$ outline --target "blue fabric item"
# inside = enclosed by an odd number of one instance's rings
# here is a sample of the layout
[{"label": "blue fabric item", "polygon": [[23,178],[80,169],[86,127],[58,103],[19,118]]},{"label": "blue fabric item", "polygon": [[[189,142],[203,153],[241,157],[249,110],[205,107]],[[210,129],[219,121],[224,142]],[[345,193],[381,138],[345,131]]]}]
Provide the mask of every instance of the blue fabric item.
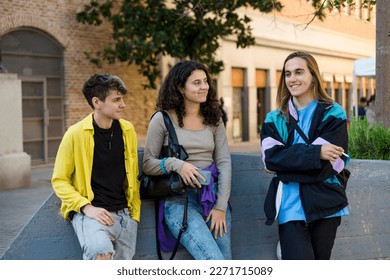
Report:
[{"label": "blue fabric item", "polygon": [[[286,222],[292,221],[307,220],[303,208],[299,191],[300,186],[299,183],[293,182],[288,183],[284,183],[283,190],[282,201],[278,219],[279,224],[288,223]],[[319,101],[315,100],[303,109],[297,111],[298,119],[298,124],[304,133],[308,136],[314,112]],[[297,131],[295,131],[293,144],[301,143],[305,144],[305,142]],[[327,217],[334,217],[341,216],[349,214],[348,208],[347,207],[334,214]]]},{"label": "blue fabric item", "polygon": [[[264,211],[267,218],[266,225],[272,225],[275,220],[280,209],[276,199],[280,181],[285,182],[296,182],[300,184],[299,192],[307,223],[330,216],[348,206],[348,199],[344,190],[341,186],[333,191],[326,191],[338,185],[329,183],[329,179],[335,177],[348,163],[349,159],[342,157],[335,162],[322,161],[320,157],[321,145],[331,143],[342,147],[348,153],[348,134],[346,122],[346,113],[337,102],[318,102],[312,117],[309,132],[309,145],[295,142],[294,124],[287,122],[287,118],[279,109],[268,113],[261,130],[263,161],[266,168],[277,172],[276,176],[271,180],[264,203]],[[298,121],[300,117],[290,99],[289,109],[296,112],[290,116]]]},{"label": "blue fabric item", "polygon": [[[113,226],[106,226],[94,219],[79,213],[75,214],[71,222],[80,243],[81,248],[84,248],[83,255],[83,260],[92,260],[96,259],[96,256],[102,254],[113,254],[113,260],[130,260],[134,257],[136,250],[136,246],[138,223],[130,217],[130,211],[126,208],[118,211],[109,211],[114,219],[114,223]],[[115,241],[116,245],[115,245],[112,240],[115,236]],[[119,244],[122,246],[115,246]]]},{"label": "blue fabric item", "polygon": [[165,174],[169,174],[170,173],[166,170],[164,165],[166,160],[167,160],[167,157],[166,157],[162,159],[160,163],[160,167],[161,171]]},{"label": "blue fabric item", "polygon": [[[216,239],[214,237],[214,231],[210,232],[211,220],[206,224],[199,201],[199,189],[189,188],[188,191],[188,220],[187,229],[181,236],[180,242],[187,250],[191,254],[195,260],[232,260],[231,243],[231,209],[229,204],[226,210],[227,233],[224,232],[222,238],[218,235]],[[180,197],[171,197],[165,201],[165,220],[168,227],[174,236],[178,236],[181,227],[182,215],[184,207],[184,198]],[[218,183],[214,181],[213,190],[214,194],[216,194],[218,190]]]},{"label": "blue fabric item", "polygon": [[[278,219],[280,225],[281,224],[294,220],[305,220],[305,216],[302,205],[299,192],[299,183],[294,182],[284,183],[283,192],[281,206]],[[312,102],[303,109],[297,111],[298,120],[297,121],[298,124],[307,137],[310,128],[313,115],[317,105],[317,100],[313,100]],[[296,130],[294,133],[294,144],[299,143],[305,143],[304,139],[303,139]]]},{"label": "blue fabric item", "polygon": [[[164,218],[164,214],[165,200],[159,200],[158,218],[157,231],[161,250],[165,252],[173,251],[176,243],[176,239],[170,231],[166,223]],[[217,178],[218,174],[216,164],[214,163],[208,167],[203,169],[210,171],[212,175],[210,179],[210,185],[201,187],[201,194],[199,203],[201,207],[203,216],[207,217],[215,203],[216,199],[213,191],[213,187],[214,183]]]}]

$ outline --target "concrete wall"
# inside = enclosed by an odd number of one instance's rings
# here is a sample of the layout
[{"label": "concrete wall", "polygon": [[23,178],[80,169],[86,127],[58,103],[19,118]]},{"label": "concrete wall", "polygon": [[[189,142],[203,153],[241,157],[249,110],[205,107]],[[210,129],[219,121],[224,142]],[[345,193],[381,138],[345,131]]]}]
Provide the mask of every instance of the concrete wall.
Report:
[{"label": "concrete wall", "polygon": [[[388,170],[390,170],[390,161],[352,160],[349,167],[352,173],[347,190],[349,198],[351,214],[343,219],[337,235],[332,259],[390,259],[390,229],[389,222],[390,180]],[[233,185],[231,203],[233,209],[232,216],[232,238],[233,258],[243,260],[247,259],[272,260],[276,259],[277,231],[277,225],[269,226],[264,225],[263,201],[271,176],[264,172],[260,154],[246,154],[232,153],[233,167]],[[63,220],[59,213],[59,199],[53,194],[42,206],[20,233],[4,254],[1,259],[25,259],[29,260],[64,259],[81,259],[81,251],[71,225]],[[135,259],[157,259],[155,248],[154,205],[152,201],[144,201],[142,208],[141,222],[139,226],[137,249]],[[190,255],[183,249],[178,252],[176,259],[191,259]]]},{"label": "concrete wall", "polygon": [[6,73],[0,73],[0,113],[2,117],[0,117],[0,183],[0,190],[30,186],[31,182],[31,157],[23,151],[22,109],[22,96],[21,81],[18,79],[16,74]]}]

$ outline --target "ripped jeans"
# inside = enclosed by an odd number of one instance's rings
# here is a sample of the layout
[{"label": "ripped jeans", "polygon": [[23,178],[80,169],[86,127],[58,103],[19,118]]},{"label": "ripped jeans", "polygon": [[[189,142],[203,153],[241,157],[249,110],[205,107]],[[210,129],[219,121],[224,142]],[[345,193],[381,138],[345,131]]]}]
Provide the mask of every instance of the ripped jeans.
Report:
[{"label": "ripped jeans", "polygon": [[106,254],[112,254],[114,260],[131,260],[135,254],[137,234],[138,223],[130,217],[128,209],[127,208],[122,210],[110,212],[114,218],[114,222],[113,226],[107,226],[102,224],[96,220],[88,217],[82,214],[76,213],[71,222],[79,241],[83,254],[83,260],[95,260],[97,255]]}]

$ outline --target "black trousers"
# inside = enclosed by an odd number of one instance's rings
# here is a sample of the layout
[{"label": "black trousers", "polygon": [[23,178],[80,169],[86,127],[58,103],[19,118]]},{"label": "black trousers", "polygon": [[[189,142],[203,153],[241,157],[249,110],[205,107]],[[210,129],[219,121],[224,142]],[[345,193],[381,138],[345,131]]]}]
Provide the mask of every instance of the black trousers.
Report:
[{"label": "black trousers", "polygon": [[284,260],[329,260],[331,256],[331,253],[336,235],[337,229],[341,222],[341,217],[335,217],[331,218],[324,218],[308,223],[304,221],[292,221],[279,225],[279,234],[282,258]]}]

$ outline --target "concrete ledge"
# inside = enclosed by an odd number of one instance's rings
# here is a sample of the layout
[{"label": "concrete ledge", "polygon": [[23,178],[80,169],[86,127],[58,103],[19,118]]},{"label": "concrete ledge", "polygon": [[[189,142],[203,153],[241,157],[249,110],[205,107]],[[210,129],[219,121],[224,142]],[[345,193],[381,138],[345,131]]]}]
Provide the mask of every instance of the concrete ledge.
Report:
[{"label": "concrete ledge", "polygon": [[[354,260],[363,259],[390,259],[390,226],[387,222],[390,212],[390,182],[389,177],[390,161],[352,160],[348,168],[353,172],[347,188],[350,205],[350,215],[344,218],[338,232],[332,257],[334,259]],[[271,175],[264,172],[260,154],[244,154],[232,153],[233,169],[233,186],[231,198],[232,212],[232,240],[233,258],[239,260],[276,260],[276,247],[278,239],[276,222],[272,227],[264,225],[263,201]],[[81,259],[81,251],[76,237],[70,224],[63,220],[59,213],[60,201],[53,193],[23,229],[0,259],[26,260]],[[142,207],[141,222],[139,226],[137,248],[135,259],[148,260],[158,260],[155,249],[154,203],[150,201],[144,201]],[[192,259],[185,249],[181,249],[175,259]]]}]

